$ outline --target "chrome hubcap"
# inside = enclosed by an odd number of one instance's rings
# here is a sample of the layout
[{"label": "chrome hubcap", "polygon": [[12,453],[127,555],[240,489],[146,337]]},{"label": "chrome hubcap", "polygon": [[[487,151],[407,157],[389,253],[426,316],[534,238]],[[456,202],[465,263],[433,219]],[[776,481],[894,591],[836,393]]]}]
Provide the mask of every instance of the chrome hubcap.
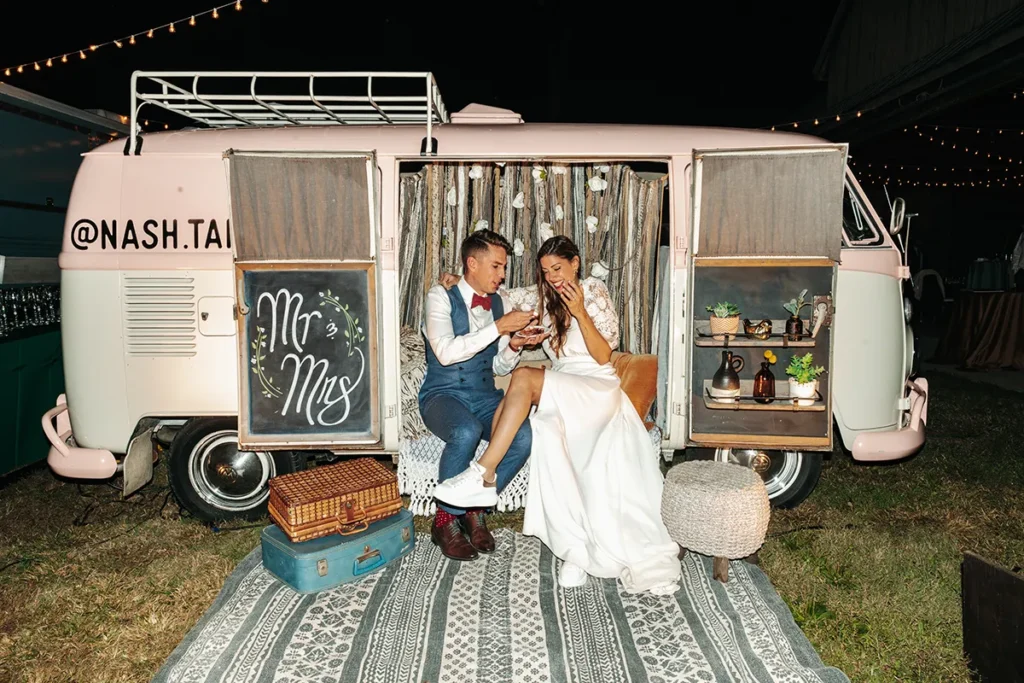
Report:
[{"label": "chrome hubcap", "polygon": [[269,495],[267,481],[275,475],[273,459],[268,452],[238,451],[237,432],[230,430],[212,432],[202,439],[191,452],[189,458],[189,476],[192,487],[205,502],[219,509],[227,511],[245,511],[263,503]]},{"label": "chrome hubcap", "polygon": [[724,462],[729,462],[751,468],[761,476],[765,484],[770,499],[789,489],[795,482],[800,472],[803,460],[803,453],[795,451],[768,451],[756,449],[717,449],[715,459]]}]

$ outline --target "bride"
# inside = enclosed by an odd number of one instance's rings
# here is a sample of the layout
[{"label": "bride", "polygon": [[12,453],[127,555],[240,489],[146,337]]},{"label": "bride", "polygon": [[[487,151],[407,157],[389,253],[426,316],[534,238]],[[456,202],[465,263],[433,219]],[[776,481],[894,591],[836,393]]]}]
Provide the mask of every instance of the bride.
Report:
[{"label": "bride", "polygon": [[530,420],[533,437],[523,534],[537,536],[563,563],[559,573],[559,585],[570,587],[586,584],[587,575],[619,579],[628,592],[675,593],[681,574],[677,545],[669,536],[660,515],[663,481],[647,430],[621,386],[610,359],[619,341],[619,324],[606,285],[597,278],[579,279],[580,258],[577,247],[568,237],[558,236],[546,240],[539,249],[537,287],[508,291],[510,301],[533,308],[548,331],[540,337],[553,369],[517,368],[494,417],[491,438],[485,452],[462,473],[437,485],[434,496],[449,505],[495,505],[494,472],[533,405],[537,407]]}]

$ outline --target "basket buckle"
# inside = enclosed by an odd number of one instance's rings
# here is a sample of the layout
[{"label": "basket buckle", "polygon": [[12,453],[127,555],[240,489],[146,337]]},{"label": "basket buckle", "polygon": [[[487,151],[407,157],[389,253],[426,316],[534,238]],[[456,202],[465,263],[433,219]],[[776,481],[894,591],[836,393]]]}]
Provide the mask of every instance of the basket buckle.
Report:
[{"label": "basket buckle", "polygon": [[350,501],[346,501],[340,513],[336,518],[339,526],[338,531],[339,535],[351,535],[365,531],[368,527],[366,520],[366,513],[363,507]]}]

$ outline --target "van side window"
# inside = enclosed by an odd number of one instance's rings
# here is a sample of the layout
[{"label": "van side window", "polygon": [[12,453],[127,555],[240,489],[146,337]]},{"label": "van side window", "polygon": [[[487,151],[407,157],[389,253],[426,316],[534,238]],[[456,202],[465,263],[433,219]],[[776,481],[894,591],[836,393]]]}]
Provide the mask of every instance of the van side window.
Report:
[{"label": "van side window", "polygon": [[877,229],[853,188],[849,183],[844,183],[845,189],[843,207],[843,222],[844,242],[850,246],[876,246],[882,244],[883,240],[881,234]]}]

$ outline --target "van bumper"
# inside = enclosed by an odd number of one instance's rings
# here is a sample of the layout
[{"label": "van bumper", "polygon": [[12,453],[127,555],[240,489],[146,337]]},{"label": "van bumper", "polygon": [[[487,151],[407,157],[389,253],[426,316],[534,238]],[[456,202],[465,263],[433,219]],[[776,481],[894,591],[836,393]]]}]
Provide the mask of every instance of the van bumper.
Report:
[{"label": "van bumper", "polygon": [[76,447],[74,443],[65,395],[61,394],[57,399],[56,406],[45,413],[42,419],[42,428],[51,445],[46,462],[55,474],[76,479],[104,479],[112,477],[117,471],[118,466],[114,455],[108,450]]},{"label": "van bumper", "polygon": [[898,460],[917,452],[925,442],[928,400],[928,380],[920,377],[906,382],[906,387],[910,401],[910,420],[907,426],[892,431],[864,432],[856,437],[851,450],[853,459],[859,461],[874,462]]}]

